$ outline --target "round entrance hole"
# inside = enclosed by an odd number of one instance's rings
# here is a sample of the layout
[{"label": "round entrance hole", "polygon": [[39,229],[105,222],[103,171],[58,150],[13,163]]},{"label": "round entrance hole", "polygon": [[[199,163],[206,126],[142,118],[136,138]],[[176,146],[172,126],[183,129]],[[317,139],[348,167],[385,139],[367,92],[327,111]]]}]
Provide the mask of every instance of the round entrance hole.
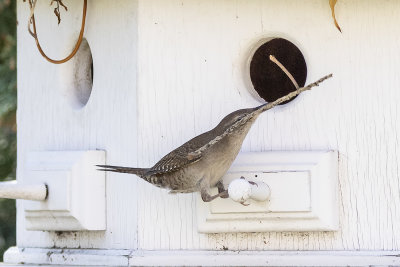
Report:
[{"label": "round entrance hole", "polygon": [[[296,89],[295,87],[287,75],[273,62],[269,58],[270,55],[274,55],[287,69],[293,76],[300,87],[304,86],[307,76],[307,66],[303,55],[296,45],[285,39],[281,38],[272,38],[266,40],[258,47],[256,49],[251,59],[249,68],[250,70],[250,80],[258,96],[268,102],[272,102]],[[284,104],[290,102],[294,99],[281,103]]]},{"label": "round entrance hole", "polygon": [[79,48],[79,49],[73,58],[68,62],[64,64],[64,70],[62,76],[62,85],[64,94],[68,99],[71,104],[73,108],[81,108],[85,106],[89,100],[92,91],[94,72],[92,55],[90,47],[86,39],[83,39]]}]

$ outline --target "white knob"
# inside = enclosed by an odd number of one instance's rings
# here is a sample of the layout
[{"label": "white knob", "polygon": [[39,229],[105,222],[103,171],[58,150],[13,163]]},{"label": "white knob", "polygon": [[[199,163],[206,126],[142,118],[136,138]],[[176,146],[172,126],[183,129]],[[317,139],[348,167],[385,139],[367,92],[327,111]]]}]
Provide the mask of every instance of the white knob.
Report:
[{"label": "white knob", "polygon": [[228,187],[228,193],[230,198],[234,201],[239,202],[242,204],[249,199],[252,199],[258,201],[265,201],[269,198],[271,193],[270,189],[268,185],[262,182],[249,182],[243,178],[239,178],[241,179],[236,179],[231,182]]},{"label": "white knob", "polygon": [[6,182],[0,182],[0,198],[18,199],[33,200],[42,201],[46,199],[47,195],[47,186],[44,184],[28,185],[18,184],[17,181],[8,181]]}]

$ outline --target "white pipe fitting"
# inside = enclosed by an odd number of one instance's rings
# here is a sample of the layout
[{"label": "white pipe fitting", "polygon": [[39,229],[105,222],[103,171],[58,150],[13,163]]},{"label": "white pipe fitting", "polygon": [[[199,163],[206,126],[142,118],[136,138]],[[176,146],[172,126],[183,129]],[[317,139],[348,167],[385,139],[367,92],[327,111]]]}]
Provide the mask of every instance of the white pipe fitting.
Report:
[{"label": "white pipe fitting", "polygon": [[15,181],[0,182],[0,198],[17,199],[31,200],[42,201],[46,199],[48,192],[46,184],[27,185],[23,185],[19,184]]},{"label": "white pipe fitting", "polygon": [[228,193],[230,198],[234,201],[243,204],[249,199],[257,201],[265,201],[269,199],[271,194],[270,189],[268,185],[262,182],[252,182],[248,181],[242,177],[243,178],[236,179],[231,182],[228,187]]}]

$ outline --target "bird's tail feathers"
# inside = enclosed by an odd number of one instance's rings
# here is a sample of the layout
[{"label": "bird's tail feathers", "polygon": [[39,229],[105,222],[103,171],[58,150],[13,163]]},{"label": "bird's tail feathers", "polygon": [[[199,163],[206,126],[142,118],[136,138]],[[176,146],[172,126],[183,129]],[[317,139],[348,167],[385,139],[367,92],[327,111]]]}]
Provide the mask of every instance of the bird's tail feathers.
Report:
[{"label": "bird's tail feathers", "polygon": [[149,170],[146,168],[135,168],[118,166],[106,165],[97,165],[95,166],[102,168],[97,170],[104,171],[108,171],[122,173],[126,173],[138,175],[140,177],[141,177]]}]

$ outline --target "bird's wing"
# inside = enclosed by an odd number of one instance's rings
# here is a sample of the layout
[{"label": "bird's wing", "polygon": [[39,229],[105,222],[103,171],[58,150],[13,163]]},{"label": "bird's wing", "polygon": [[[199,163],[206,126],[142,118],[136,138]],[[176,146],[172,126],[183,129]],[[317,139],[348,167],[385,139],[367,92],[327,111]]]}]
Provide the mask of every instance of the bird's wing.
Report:
[{"label": "bird's wing", "polygon": [[194,157],[189,155],[185,153],[178,153],[181,151],[173,151],[164,157],[151,168],[146,172],[146,175],[153,175],[173,172],[178,170],[201,159],[201,155],[198,155]]},{"label": "bird's wing", "polygon": [[210,132],[206,132],[192,139],[176,149],[171,152],[165,156],[151,168],[146,172],[146,175],[154,175],[173,172],[185,167],[190,164],[194,163],[198,161],[202,158],[202,154],[203,150],[200,151],[198,150],[212,140]]}]

